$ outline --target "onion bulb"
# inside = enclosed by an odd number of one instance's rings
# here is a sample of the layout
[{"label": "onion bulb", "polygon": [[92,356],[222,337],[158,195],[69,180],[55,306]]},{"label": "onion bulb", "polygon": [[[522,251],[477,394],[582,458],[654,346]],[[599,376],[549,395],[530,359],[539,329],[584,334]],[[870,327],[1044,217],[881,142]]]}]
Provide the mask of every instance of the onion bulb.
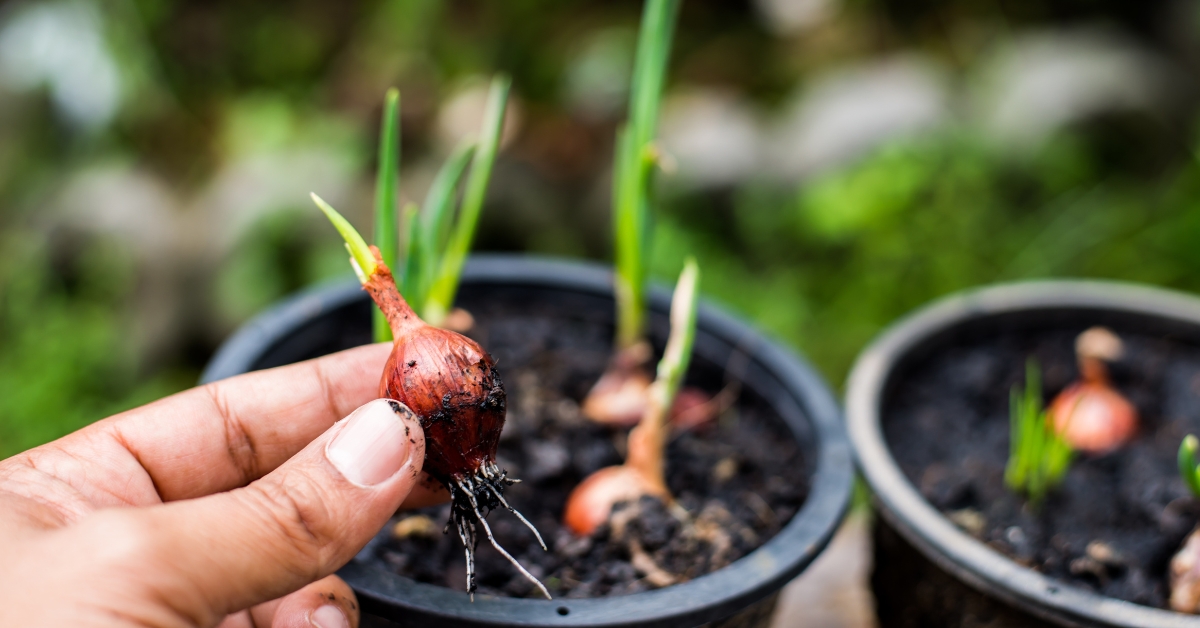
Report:
[{"label": "onion bulb", "polygon": [[1080,334],[1076,342],[1076,352],[1081,376],[1080,380],[1067,387],[1052,402],[1050,412],[1055,430],[1075,449],[1093,453],[1105,453],[1115,450],[1132,438],[1138,426],[1137,411],[1128,400],[1113,388],[1109,380],[1107,363],[1119,359],[1123,351],[1122,342],[1114,333],[1104,327],[1094,327]]},{"label": "onion bulb", "polygon": [[416,315],[398,290],[391,271],[384,263],[376,246],[367,246],[359,234],[331,207],[314,194],[313,199],[343,236],[352,255],[351,263],[364,287],[385,316],[393,334],[393,346],[379,385],[379,396],[402,403],[419,416],[427,444],[423,470],[448,488],[451,498],[451,522],[464,544],[467,564],[467,593],[475,592],[474,553],[477,543],[477,524],[482,527],[490,543],[549,598],[546,588],[496,541],[485,516],[500,506],[515,514],[534,534],[542,547],[546,547],[537,530],[504,499],[504,489],[516,482],[497,466],[496,453],[506,414],[506,394],[493,358],[474,341],[456,332],[428,325]]}]

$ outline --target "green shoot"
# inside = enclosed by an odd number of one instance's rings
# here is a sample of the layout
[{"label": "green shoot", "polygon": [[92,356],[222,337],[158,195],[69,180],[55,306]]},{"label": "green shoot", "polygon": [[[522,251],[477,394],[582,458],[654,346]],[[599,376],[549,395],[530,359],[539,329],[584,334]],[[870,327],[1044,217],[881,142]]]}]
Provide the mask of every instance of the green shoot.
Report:
[{"label": "green shoot", "polygon": [[[399,126],[398,121],[399,91],[392,87],[386,94],[381,126],[375,196],[375,243],[385,264],[395,272],[399,271],[397,266],[400,246],[396,207],[397,197],[399,157]],[[385,317],[381,311],[375,310],[373,319],[374,341],[381,342],[392,340],[392,334]]]},{"label": "green shoot", "polygon": [[1197,464],[1196,455],[1200,442],[1195,435],[1188,434],[1182,441],[1178,453],[1178,460],[1179,472],[1185,483],[1194,496],[1200,497],[1200,465]]},{"label": "green shoot", "polygon": [[651,195],[654,168],[658,161],[658,153],[653,144],[657,129],[658,118],[674,24],[680,0],[646,0],[637,47],[627,123],[619,130],[614,158],[613,205],[616,277],[617,319],[617,344],[619,348],[629,348],[642,340],[645,326],[645,288],[648,256]]},{"label": "green shoot", "polygon": [[411,293],[420,299],[412,306],[419,312],[424,312],[426,308],[425,300],[434,281],[440,262],[441,248],[449,237],[453,223],[456,195],[460,182],[475,153],[475,142],[468,140],[460,144],[447,160],[436,176],[425,198],[424,209],[417,224],[411,225],[408,233],[410,238],[416,237],[414,243],[427,243],[409,251],[410,261],[415,261],[420,269],[411,276],[407,285]]},{"label": "green shoot", "polygon": [[668,409],[673,405],[674,400],[690,362],[695,336],[698,296],[699,270],[695,258],[688,257],[677,283],[673,296],[670,313],[670,333],[664,354],[658,365],[655,386],[651,389],[658,398],[653,401],[658,408]]},{"label": "green shoot", "polygon": [[450,239],[442,253],[440,263],[428,292],[422,315],[431,324],[437,325],[443,320],[453,304],[465,260],[470,248],[485,198],[501,136],[507,101],[511,81],[506,77],[496,77],[492,82],[487,101],[482,137],[471,161],[471,169],[466,182],[459,213],[450,233]]},{"label": "green shoot", "polygon": [[698,298],[699,269],[695,260],[689,257],[679,278],[672,300],[670,315],[671,321],[669,336],[663,356],[658,365],[656,379],[648,389],[649,402],[639,424],[629,435],[626,465],[637,470],[655,487],[666,493],[665,470],[665,449],[669,432],[668,416],[690,362],[694,343]]},{"label": "green shoot", "polygon": [[1031,359],[1026,363],[1026,383],[1023,391],[1014,386],[1010,394],[1010,455],[1005,474],[1005,481],[1010,490],[1026,495],[1032,504],[1039,505],[1049,490],[1061,483],[1073,456],[1073,449],[1054,429],[1043,405],[1040,370],[1035,360]]},{"label": "green shoot", "polygon": [[[376,244],[385,263],[392,272],[400,292],[411,307],[429,324],[440,327],[453,304],[462,271],[474,237],[499,145],[510,82],[507,77],[497,77],[491,84],[481,137],[478,142],[465,141],[456,148],[437,175],[427,195],[423,209],[410,202],[397,212],[397,197],[399,158],[398,91],[387,91],[380,142],[375,205]],[[365,241],[349,223],[325,201],[313,194],[313,199],[346,241],[353,267],[361,282],[365,283],[376,270],[376,263]],[[376,342],[390,340],[392,336],[385,318],[377,311],[374,328]],[[461,203],[457,200],[460,183],[464,187]]]},{"label": "green shoot", "polygon": [[327,217],[345,241],[347,249],[351,255],[352,266],[361,282],[365,283],[376,269],[376,263],[373,255],[364,239],[344,217],[315,193],[311,193],[311,198]]}]

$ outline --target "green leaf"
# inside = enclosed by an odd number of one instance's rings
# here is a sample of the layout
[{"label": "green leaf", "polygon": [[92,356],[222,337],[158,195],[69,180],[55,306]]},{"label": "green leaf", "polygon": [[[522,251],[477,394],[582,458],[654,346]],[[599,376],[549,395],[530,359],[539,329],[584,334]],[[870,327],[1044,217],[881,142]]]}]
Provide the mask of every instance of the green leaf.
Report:
[{"label": "green leaf", "polygon": [[419,229],[419,237],[422,242],[421,274],[425,290],[432,284],[454,223],[455,193],[468,165],[475,153],[476,144],[472,139],[459,144],[438,172],[425,198]]},{"label": "green leaf", "polygon": [[425,284],[421,275],[421,264],[426,244],[421,236],[418,221],[418,207],[415,203],[409,202],[400,210],[405,233],[404,246],[404,265],[399,286],[402,295],[414,310],[418,312],[425,295]]},{"label": "green leaf", "polygon": [[644,8],[637,48],[627,123],[619,130],[614,157],[613,215],[618,318],[617,345],[625,348],[639,342],[644,334],[645,316],[645,288],[649,251],[649,218],[652,200],[651,187],[657,156],[653,143],[656,133],[675,19],[680,4],[679,0],[647,0]]},{"label": "green leaf", "polygon": [[1193,495],[1200,496],[1200,471],[1197,467],[1196,454],[1199,443],[1196,436],[1189,434],[1182,440],[1178,454],[1178,464],[1180,474]]},{"label": "green leaf", "polygon": [[429,292],[425,308],[426,322],[435,325],[439,325],[453,304],[462,270],[473,240],[478,221],[484,202],[501,136],[511,81],[508,77],[502,76],[493,79],[489,92],[480,142],[471,161],[471,168],[465,186],[461,208]]},{"label": "green leaf", "polygon": [[[399,169],[399,126],[398,121],[399,91],[392,87],[386,93],[381,126],[375,196],[375,241],[383,261],[398,278],[402,274],[398,264],[400,256],[400,237],[397,212],[397,193]],[[375,311],[373,318],[374,339],[377,343],[393,339],[386,318],[381,311]]]},{"label": "green leaf", "polygon": [[312,200],[324,213],[343,238],[351,257],[352,265],[361,282],[365,283],[376,270],[376,263],[373,255],[368,246],[361,236],[345,218],[315,193],[311,193]]},{"label": "green leaf", "polygon": [[1035,507],[1041,503],[1048,491],[1060,484],[1068,469],[1074,453],[1071,447],[1054,429],[1049,415],[1043,406],[1040,370],[1035,360],[1029,359],[1026,365],[1026,381],[1023,391],[1014,386],[1010,393],[1010,455],[1005,471],[1005,482],[1009,489],[1026,495]]}]

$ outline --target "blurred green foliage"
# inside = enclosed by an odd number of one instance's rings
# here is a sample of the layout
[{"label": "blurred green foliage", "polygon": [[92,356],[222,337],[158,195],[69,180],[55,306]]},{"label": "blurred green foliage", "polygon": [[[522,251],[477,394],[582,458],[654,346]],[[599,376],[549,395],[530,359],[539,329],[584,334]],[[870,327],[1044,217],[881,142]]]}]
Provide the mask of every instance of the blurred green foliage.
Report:
[{"label": "blurred green foliage", "polygon": [[1200,169],[1191,161],[1150,181],[1106,171],[1087,142],[1072,133],[1055,139],[1033,155],[1015,159],[984,147],[978,140],[955,132],[885,147],[854,166],[824,175],[793,192],[751,187],[736,192],[724,203],[704,198],[675,198],[674,210],[658,229],[656,273],[665,277],[690,251],[698,255],[705,270],[705,290],[806,352],[833,383],[841,382],[857,352],[890,321],[939,296],[980,284],[1048,277],[1102,278],[1146,282],[1200,293]]},{"label": "blurred green foliage", "polygon": [[189,381],[166,373],[147,377],[137,369],[137,357],[120,321],[123,292],[129,289],[131,265],[120,249],[97,242],[80,250],[74,259],[54,261],[32,235],[9,233],[4,240],[5,255],[0,261],[0,378],[0,457],[10,455],[74,430],[98,418],[161,397],[186,385]]},{"label": "blurred green foliage", "polygon": [[[380,98],[391,84],[402,89],[403,200],[419,200],[432,173],[466,129],[479,128],[467,97],[480,78],[502,72],[513,76],[514,137],[501,149],[476,246],[609,259],[608,169],[624,99],[641,0],[378,0],[344,3],[174,0],[27,0],[0,11],[0,458],[52,439],[92,420],[191,385],[218,342],[248,317],[290,292],[325,278],[347,276],[344,251],[306,199],[309,190],[323,194],[361,228],[368,224]],[[661,178],[663,203],[654,233],[652,275],[670,282],[691,252],[705,271],[704,294],[747,316],[810,356],[831,382],[840,383],[857,351],[889,322],[933,298],[983,283],[1051,276],[1117,278],[1200,292],[1200,185],[1195,90],[1177,81],[1167,113],[1127,112],[1068,125],[1026,150],[1006,149],[955,105],[947,123],[887,140],[856,156],[793,179],[752,174],[731,185],[690,187],[672,175]],[[1200,13],[1189,3],[1056,0],[989,2],[834,0],[816,26],[782,31],[763,17],[776,0],[737,3],[685,0],[676,32],[664,117],[670,115],[671,95],[701,88],[736,95],[763,112],[782,111],[791,97],[843,66],[901,55],[922,55],[949,69],[954,89],[970,89],[987,54],[1026,31],[1051,32],[1097,23],[1120,32],[1191,77],[1200,65]],[[36,9],[55,9],[72,42],[96,28],[119,81],[110,119],[62,108],[61,93],[97,97],[103,90],[63,91],[61,81],[79,80],[68,54],[34,87],[5,84],[7,26]],[[110,188],[89,184],[100,172]]]}]

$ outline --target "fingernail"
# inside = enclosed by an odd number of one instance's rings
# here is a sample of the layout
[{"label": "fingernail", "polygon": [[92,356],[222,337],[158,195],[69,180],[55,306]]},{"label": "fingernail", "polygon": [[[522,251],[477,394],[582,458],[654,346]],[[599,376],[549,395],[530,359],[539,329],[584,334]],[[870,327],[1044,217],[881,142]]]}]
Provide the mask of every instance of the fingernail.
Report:
[{"label": "fingernail", "polygon": [[350,628],[350,624],[345,615],[339,607],[332,605],[325,605],[316,609],[310,616],[310,623],[317,628]]},{"label": "fingernail", "polygon": [[404,406],[389,400],[375,400],[359,408],[347,418],[344,426],[326,448],[326,457],[350,482],[362,486],[373,486],[385,481],[397,473],[409,460],[413,445],[411,431],[418,424],[403,419],[402,415],[411,416],[411,412]]}]

